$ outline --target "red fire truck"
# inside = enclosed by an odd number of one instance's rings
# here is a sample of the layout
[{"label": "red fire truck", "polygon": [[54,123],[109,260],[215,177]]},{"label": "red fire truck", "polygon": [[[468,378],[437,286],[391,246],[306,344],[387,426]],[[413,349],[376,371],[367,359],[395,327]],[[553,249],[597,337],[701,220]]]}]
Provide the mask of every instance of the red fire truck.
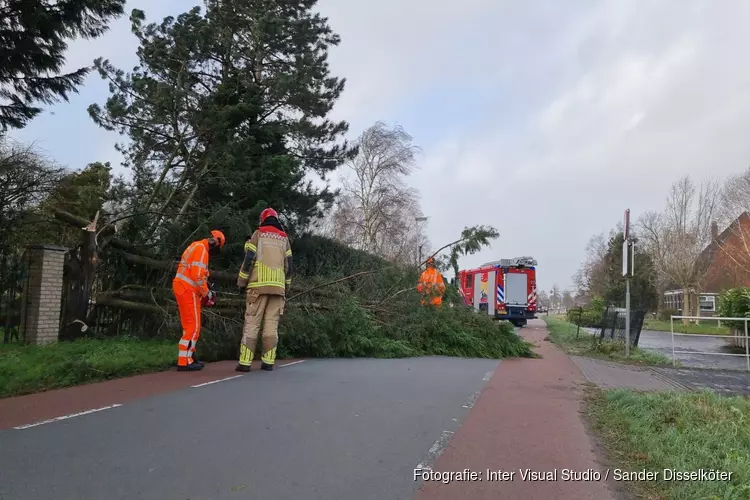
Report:
[{"label": "red fire truck", "polygon": [[500,320],[506,320],[518,327],[526,326],[528,320],[536,318],[537,303],[536,284],[536,271],[537,261],[531,257],[520,257],[511,259],[504,259],[484,264],[479,268],[460,271],[458,275],[459,292],[462,296],[466,305]]}]

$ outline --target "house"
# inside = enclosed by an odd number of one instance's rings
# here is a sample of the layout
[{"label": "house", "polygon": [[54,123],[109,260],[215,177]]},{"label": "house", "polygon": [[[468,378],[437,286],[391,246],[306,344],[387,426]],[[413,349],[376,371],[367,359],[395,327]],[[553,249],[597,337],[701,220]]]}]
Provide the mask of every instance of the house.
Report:
[{"label": "house", "polygon": [[[716,315],[719,295],[728,289],[741,286],[750,286],[750,212],[744,212],[727,227],[723,232],[719,234],[717,222],[711,224],[712,240],[699,256],[699,261],[708,262],[708,268],[703,280],[699,297],[700,315],[709,317]],[[684,290],[673,287],[664,293],[664,308],[683,312],[684,296]]]}]

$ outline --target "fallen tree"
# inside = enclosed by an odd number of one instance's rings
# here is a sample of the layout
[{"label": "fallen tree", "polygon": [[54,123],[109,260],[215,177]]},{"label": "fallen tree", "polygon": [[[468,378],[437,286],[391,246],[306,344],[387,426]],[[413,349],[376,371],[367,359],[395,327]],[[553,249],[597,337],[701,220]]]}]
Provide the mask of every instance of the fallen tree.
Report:
[{"label": "fallen tree", "polygon": [[[304,235],[293,242],[296,273],[280,325],[279,356],[331,357],[340,356],[389,357],[423,355],[446,355],[497,358],[511,356],[531,356],[530,346],[518,337],[509,324],[496,322],[463,306],[456,289],[449,285],[444,308],[440,310],[422,307],[415,289],[420,268],[399,266],[320,236]],[[107,282],[112,286],[102,288],[91,297],[93,306],[86,320],[86,335],[108,336],[126,334],[144,338],[164,337],[177,339],[180,329],[177,307],[171,289],[171,283],[178,261],[137,252],[136,247],[113,236],[105,224],[97,233],[97,244],[102,235],[107,235],[107,261],[110,268],[125,265],[127,269],[120,278],[110,277]],[[236,288],[236,270],[210,268],[210,275],[218,294],[218,306],[204,309],[201,339],[201,357],[207,361],[236,358],[244,317],[245,298]],[[492,227],[466,228],[460,238],[440,248],[431,257],[447,252],[447,263],[456,270],[459,256],[475,253],[498,235]],[[58,211],[56,218],[83,228],[85,220]]]}]

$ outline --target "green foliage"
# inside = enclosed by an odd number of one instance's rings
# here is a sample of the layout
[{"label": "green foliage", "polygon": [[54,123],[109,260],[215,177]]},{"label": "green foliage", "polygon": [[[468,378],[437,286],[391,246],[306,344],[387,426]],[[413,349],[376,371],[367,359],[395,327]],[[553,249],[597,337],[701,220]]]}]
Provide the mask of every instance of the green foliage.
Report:
[{"label": "green foliage", "polygon": [[[645,393],[619,389],[592,393],[589,398],[588,411],[596,430],[609,450],[613,465],[626,471],[651,471],[659,473],[655,481],[630,481],[639,498],[657,498],[675,500],[710,499],[740,500],[750,498],[750,418],[750,400],[743,397],[725,397],[708,390],[697,392]],[[715,470],[732,474],[730,480],[671,480],[662,473],[666,469],[687,472]]]},{"label": "green foliage", "polygon": [[110,163],[94,162],[80,170],[68,173],[59,180],[36,208],[27,214],[27,219],[38,222],[32,222],[28,225],[32,235],[27,236],[28,243],[50,243],[72,248],[79,244],[81,240],[81,228],[65,225],[53,219],[55,209],[64,211],[87,220],[92,220],[96,213],[100,211],[99,229],[103,228],[104,208],[106,203],[115,200]]},{"label": "green foliage", "polygon": [[391,265],[388,261],[368,253],[351,248],[339,242],[320,236],[309,234],[303,234],[300,238],[292,240],[296,273],[306,276],[344,277],[365,270],[372,270],[385,268]]},{"label": "green foliage", "polygon": [[111,338],[106,340],[95,340],[81,339],[74,342],[61,342],[40,346],[30,346],[14,344],[0,344],[0,398],[19,395],[103,380],[168,369],[176,363],[176,343],[162,340],[148,340],[129,338]]},{"label": "green foliage", "polygon": [[679,311],[678,311],[674,309],[663,309],[659,311],[658,318],[661,321],[669,322],[670,321],[672,316],[676,316],[679,315]]},{"label": "green foliage", "polygon": [[493,322],[489,317],[477,314],[461,306],[445,307],[441,310],[419,306],[417,296],[410,296],[391,313],[395,319],[387,324],[376,312],[352,298],[340,301],[325,311],[307,309],[303,307],[290,307],[283,319],[281,331],[280,352],[287,357],[400,357],[424,355],[436,355],[484,358],[531,357],[530,345],[521,339],[510,324]]},{"label": "green foliage", "polygon": [[583,308],[574,308],[567,311],[567,319],[570,323],[584,327],[597,327],[601,325],[603,320],[603,316],[606,306],[604,299],[600,298],[595,298]]},{"label": "green foliage", "polygon": [[[294,258],[297,271],[280,325],[280,339],[278,355],[284,357],[395,357],[421,355],[445,355],[495,358],[532,355],[529,345],[520,338],[509,324],[495,322],[464,307],[455,288],[449,286],[442,311],[421,306],[416,289],[418,274],[417,269],[400,267],[363,252],[352,249],[321,236],[305,235],[293,242]],[[239,299],[220,294],[218,307],[231,308],[237,306],[236,313],[219,315],[210,309],[204,310],[199,351],[202,360],[236,359],[244,318]],[[177,340],[180,332],[179,320],[174,311],[169,314],[146,314],[136,311],[116,311],[119,316],[108,321],[120,333]],[[104,326],[90,329],[89,334],[105,337],[109,335]],[[341,279],[356,275],[353,279]]]},{"label": "green foliage", "polygon": [[52,164],[32,147],[13,142],[5,138],[0,138],[0,252],[23,244],[23,234],[34,231],[28,216],[58,183],[64,172]]},{"label": "green foliage", "polygon": [[489,245],[490,240],[500,237],[498,231],[494,228],[490,226],[477,226],[473,227],[465,227],[461,234],[461,238],[451,245],[449,262],[457,277],[459,271],[458,260],[460,256],[472,255]]},{"label": "green foliage", "polygon": [[215,227],[223,229],[229,241],[239,245],[253,230],[260,212],[269,205],[277,209],[290,233],[296,234],[333,202],[334,192],[316,187],[305,178],[312,173],[323,178],[356,152],[341,140],[349,124],[326,119],[344,87],[344,81],[329,74],[327,51],[340,43],[325,19],[312,11],[316,1],[282,2],[251,0],[242,2],[207,0],[205,12],[197,7],[174,18],[169,16],[160,23],[145,24],[145,14],[137,9],[131,13],[132,29],[139,42],[139,65],[129,75],[115,68],[109,61],[99,59],[95,63],[103,79],[112,80],[112,94],[104,106],[92,105],[88,110],[95,122],[104,128],[128,135],[131,142],[123,154],[133,171],[129,209],[131,217],[120,235],[136,243],[158,241],[163,255]]},{"label": "green foliage", "polygon": [[50,104],[60,99],[65,99],[82,84],[90,68],[82,68],[67,74],[59,74],[64,66],[68,40],[79,37],[96,38],[106,31],[108,21],[122,14],[125,0],[68,0],[64,2],[49,0],[3,0],[2,5],[3,31],[0,47],[0,85],[3,89],[2,96],[4,101],[0,106],[0,131],[5,132],[10,128],[22,128],[42,111],[35,103]]},{"label": "green foliage", "polygon": [[[636,266],[634,276],[630,279],[631,293],[631,307],[636,310],[656,310],[659,303],[659,296],[654,283],[655,270],[650,255],[646,252],[641,250],[636,238],[635,255]],[[624,240],[624,234],[620,231],[610,238],[603,264],[605,269],[603,298],[608,303],[615,304],[621,306],[625,304],[626,287],[625,280],[622,276],[622,248]]]},{"label": "green foliage", "polygon": [[[742,287],[729,290],[720,296],[718,308],[719,316],[723,317],[746,318],[750,318],[750,287]],[[736,329],[744,330],[744,322],[740,321],[726,321],[725,324],[731,328]]]}]

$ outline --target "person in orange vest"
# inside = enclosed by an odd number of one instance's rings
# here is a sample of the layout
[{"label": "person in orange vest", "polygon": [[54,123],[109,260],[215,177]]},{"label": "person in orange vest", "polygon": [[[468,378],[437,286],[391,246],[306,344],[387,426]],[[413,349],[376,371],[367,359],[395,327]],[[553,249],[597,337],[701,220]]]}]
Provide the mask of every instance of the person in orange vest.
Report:
[{"label": "person in orange vest", "polygon": [[430,304],[438,307],[442,307],[442,297],[445,291],[445,286],[443,278],[441,274],[437,269],[435,265],[435,259],[431,257],[426,261],[427,267],[421,275],[417,286],[417,290],[422,297],[421,304],[425,305],[429,299]]},{"label": "person in orange vest", "polygon": [[201,306],[212,306],[215,301],[215,293],[210,289],[207,281],[209,276],[209,256],[224,247],[226,239],[224,234],[218,230],[212,230],[209,237],[192,242],[183,253],[173,281],[173,290],[178,307],[183,333],[178,345],[178,371],[197,371],[203,368],[204,364],[196,358],[195,353],[197,342],[200,336],[201,322]]}]

